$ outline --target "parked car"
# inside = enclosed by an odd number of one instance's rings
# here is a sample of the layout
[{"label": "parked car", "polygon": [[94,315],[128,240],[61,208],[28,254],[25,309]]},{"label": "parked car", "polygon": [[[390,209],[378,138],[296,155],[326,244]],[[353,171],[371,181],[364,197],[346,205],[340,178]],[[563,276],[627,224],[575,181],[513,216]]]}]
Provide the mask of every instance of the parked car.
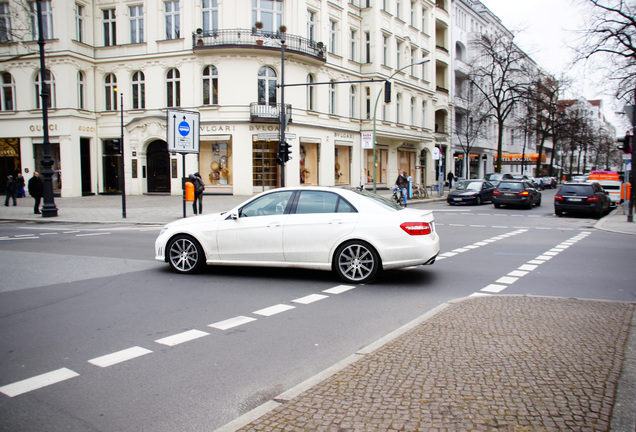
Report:
[{"label": "parked car", "polygon": [[496,187],[499,182],[503,180],[512,179],[513,179],[512,175],[508,173],[489,173],[484,176],[484,179],[489,181]]},{"label": "parked car", "polygon": [[372,279],[382,270],[412,266],[433,264],[440,249],[440,240],[435,230],[433,213],[428,210],[403,208],[376,194],[364,190],[323,187],[297,187],[276,189],[261,193],[227,212],[186,218],[170,223],[163,228],[155,243],[155,259],[167,262],[177,273],[194,273],[206,265],[290,267],[331,270],[348,283],[362,283]]},{"label": "parked car", "polygon": [[456,189],[450,192],[447,197],[447,202],[449,205],[462,204],[473,204],[480,205],[485,202],[491,202],[493,193],[495,189],[495,185],[488,181],[484,180],[466,180],[458,183]]},{"label": "parked car", "polygon": [[556,188],[557,184],[557,181],[555,177],[551,177],[547,176],[546,177],[542,177],[544,188],[548,188],[553,189],[551,188]]},{"label": "parked car", "polygon": [[569,182],[562,185],[556,193],[554,203],[555,213],[558,217],[568,212],[589,214],[597,218],[599,218],[609,211],[610,205],[610,198],[606,191],[597,183],[593,182]]},{"label": "parked car", "polygon": [[522,181],[518,180],[506,180],[499,183],[499,184],[493,193],[492,201],[495,207],[498,208],[502,205],[521,206],[527,208],[531,208],[535,205],[540,206],[542,197],[541,192],[530,181],[526,180]]}]

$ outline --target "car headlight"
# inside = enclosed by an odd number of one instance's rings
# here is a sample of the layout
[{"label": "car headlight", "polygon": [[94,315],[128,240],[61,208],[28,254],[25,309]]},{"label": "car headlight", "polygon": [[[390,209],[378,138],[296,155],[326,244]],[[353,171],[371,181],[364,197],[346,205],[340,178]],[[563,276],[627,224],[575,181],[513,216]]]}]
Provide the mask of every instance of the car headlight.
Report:
[{"label": "car headlight", "polygon": [[170,228],[168,226],[164,226],[161,230],[159,235],[161,236],[162,235]]}]

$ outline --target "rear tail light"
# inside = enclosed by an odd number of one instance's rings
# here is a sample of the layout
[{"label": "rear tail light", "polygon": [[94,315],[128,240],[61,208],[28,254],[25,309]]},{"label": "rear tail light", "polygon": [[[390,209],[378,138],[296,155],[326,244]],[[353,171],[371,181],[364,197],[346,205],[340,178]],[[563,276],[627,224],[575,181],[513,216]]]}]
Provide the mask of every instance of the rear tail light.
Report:
[{"label": "rear tail light", "polygon": [[495,195],[499,196],[501,194],[499,190],[494,190],[493,193],[493,195]]},{"label": "rear tail light", "polygon": [[555,194],[555,201],[562,201],[564,200],[563,196],[557,194],[556,196]]},{"label": "rear tail light", "polygon": [[406,222],[399,225],[403,230],[410,235],[426,235],[431,234],[432,231],[431,224],[424,222]]},{"label": "rear tail light", "polygon": [[599,201],[599,197],[597,196],[590,196],[592,197],[588,197],[586,201],[591,202],[597,202]]},{"label": "rear tail light", "polygon": [[520,196],[528,196],[529,194],[529,192],[527,191],[523,191],[518,194]]}]

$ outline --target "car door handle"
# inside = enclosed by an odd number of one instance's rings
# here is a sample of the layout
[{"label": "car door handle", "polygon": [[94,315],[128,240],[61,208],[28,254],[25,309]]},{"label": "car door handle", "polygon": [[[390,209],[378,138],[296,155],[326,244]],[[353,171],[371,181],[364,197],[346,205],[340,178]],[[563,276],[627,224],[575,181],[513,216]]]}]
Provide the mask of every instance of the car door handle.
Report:
[{"label": "car door handle", "polygon": [[328,223],[333,224],[341,224],[344,222],[340,219],[336,219],[338,220],[332,220]]},{"label": "car door handle", "polygon": [[273,228],[271,227],[275,228],[280,226],[281,225],[280,222],[272,222],[268,224],[267,225],[268,228]]}]

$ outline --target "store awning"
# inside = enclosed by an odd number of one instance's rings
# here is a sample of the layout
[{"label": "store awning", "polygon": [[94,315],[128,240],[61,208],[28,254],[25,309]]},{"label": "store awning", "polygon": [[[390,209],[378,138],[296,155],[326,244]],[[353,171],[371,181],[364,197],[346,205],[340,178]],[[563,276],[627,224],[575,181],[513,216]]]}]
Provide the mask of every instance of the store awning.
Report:
[{"label": "store awning", "polygon": [[[535,153],[524,154],[519,153],[517,154],[502,154],[502,162],[508,162],[510,163],[526,161],[527,162],[537,162],[539,154]],[[547,159],[545,154],[541,154],[541,163],[545,163]]]}]

